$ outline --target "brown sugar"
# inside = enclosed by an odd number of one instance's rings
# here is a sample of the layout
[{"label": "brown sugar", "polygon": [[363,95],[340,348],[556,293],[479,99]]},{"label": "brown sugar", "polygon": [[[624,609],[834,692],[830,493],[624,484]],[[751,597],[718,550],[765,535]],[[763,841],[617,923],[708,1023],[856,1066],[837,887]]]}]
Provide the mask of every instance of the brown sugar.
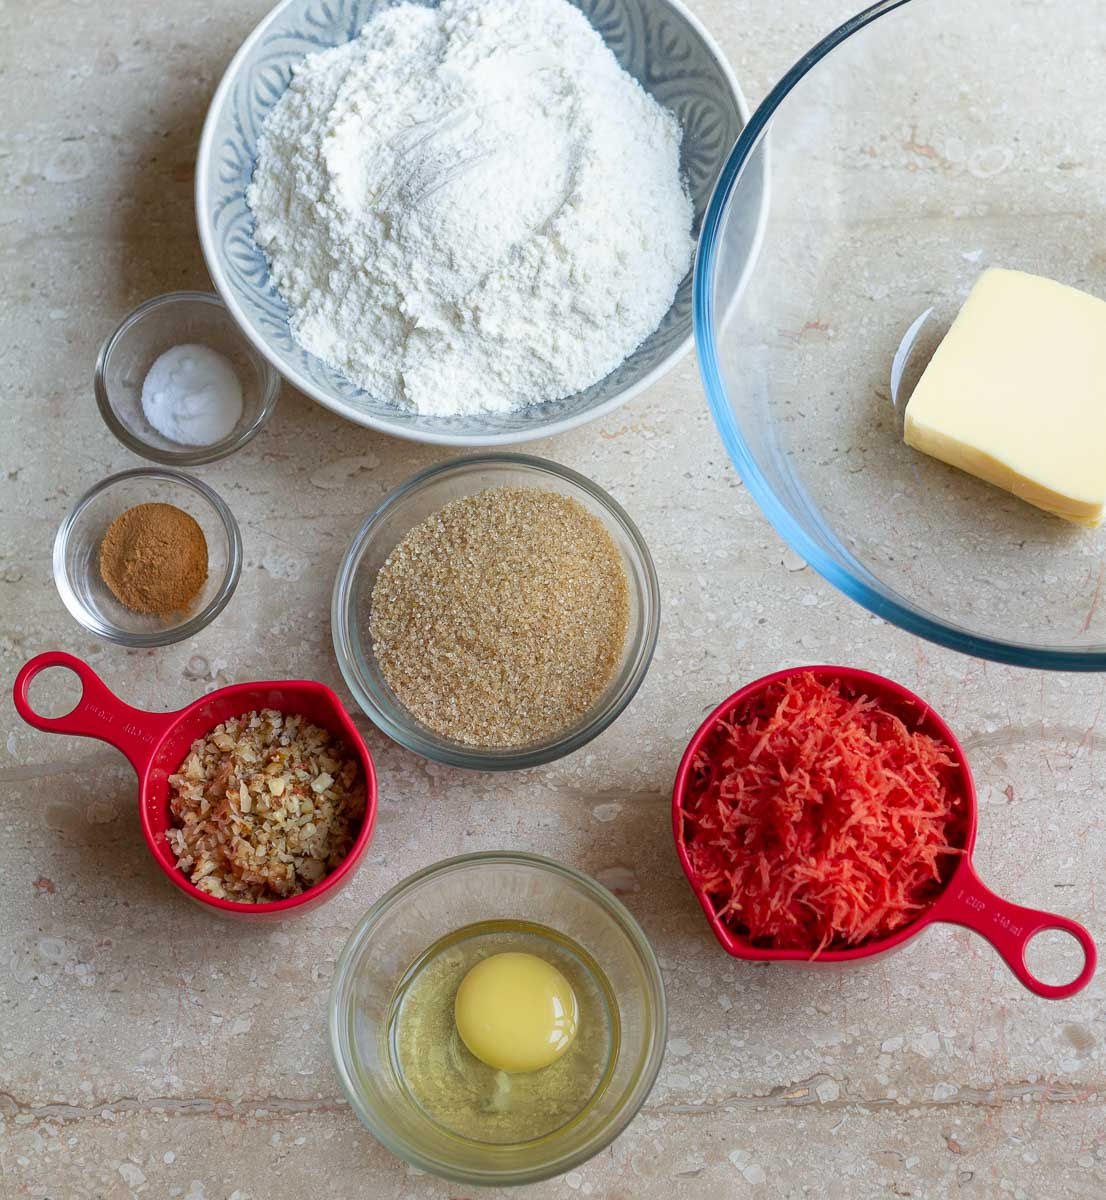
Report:
[{"label": "brown sugar", "polygon": [[143,503],[126,510],[111,523],[100,545],[99,566],[104,581],[119,601],[132,611],[166,617],[188,608],[200,592],[207,578],[208,548],[202,529],[193,517],[176,506],[165,503]]},{"label": "brown sugar", "polygon": [[535,488],[497,487],[450,502],[409,532],[382,567],[373,589],[370,624],[373,649],[386,681],[410,713],[438,733],[470,746],[520,747],[567,730],[590,709],[613,678],[621,660],[629,620],[629,586],[621,553],[603,523],[573,498]]}]

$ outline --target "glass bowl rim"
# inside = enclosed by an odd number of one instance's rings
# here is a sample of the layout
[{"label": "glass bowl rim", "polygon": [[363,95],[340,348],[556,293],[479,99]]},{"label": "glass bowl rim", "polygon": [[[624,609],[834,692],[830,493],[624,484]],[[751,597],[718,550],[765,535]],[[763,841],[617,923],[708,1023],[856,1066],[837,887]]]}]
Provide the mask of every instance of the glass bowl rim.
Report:
[{"label": "glass bowl rim", "polygon": [[[135,453],[151,461],[168,466],[196,466],[220,460],[239,450],[255,436],[272,416],[279,396],[281,381],[269,360],[259,353],[251,340],[245,336],[235,316],[216,292],[182,290],[162,294],[149,298],[127,313],[101,344],[94,367],[93,382],[98,409],[104,422],[119,441]],[[108,360],[112,352],[129,331],[146,316],[160,308],[185,302],[207,304],[222,310],[261,376],[261,400],[259,410],[253,421],[228,437],[214,444],[170,450],[157,446],[138,436],[119,417],[111,400],[105,377]]]},{"label": "glass bowl rim", "polygon": [[[662,972],[655,951],[634,915],[611,891],[584,873],[543,855],[522,851],[492,850],[466,853],[440,860],[409,874],[377,899],[356,923],[337,960],[328,1002],[327,1029],[331,1056],[342,1090],[361,1123],[387,1150],[407,1162],[438,1177],[479,1186],[512,1186],[538,1182],[560,1175],[589,1160],[613,1142],[640,1112],[658,1078],[667,1043],[667,1001]],[[400,1144],[377,1126],[370,1109],[362,1100],[343,1057],[342,1024],[347,1010],[339,1004],[339,996],[349,977],[353,959],[380,918],[402,901],[409,891],[426,880],[480,863],[519,865],[557,875],[586,892],[615,922],[631,942],[649,985],[647,991],[653,1018],[650,1028],[651,1037],[638,1078],[629,1091],[631,1099],[590,1142],[571,1155],[547,1165],[503,1174],[461,1168],[453,1170],[422,1156],[416,1148]]]},{"label": "glass bowl rim", "polygon": [[840,25],[799,59],[773,87],[745,125],[722,168],[703,219],[694,265],[692,312],[698,364],[711,414],[725,447],[746,487],[777,534],[829,583],[875,615],[908,632],[945,647],[991,661],[1028,668],[1088,672],[1106,670],[1106,647],[1044,646],[982,635],[927,612],[859,566],[847,570],[825,551],[779,499],[754,458],[734,416],[721,377],[713,325],[715,310],[712,288],[719,257],[722,224],[754,151],[763,139],[773,117],[796,85],[844,42],[885,15],[915,0],[880,0]]},{"label": "glass bowl rim", "polygon": [[[168,645],[184,640],[201,631],[225,608],[236,588],[241,574],[243,554],[240,530],[234,515],[219,495],[208,485],[187,473],[166,467],[138,467],[113,474],[100,480],[82,495],[63,519],[54,538],[52,554],[52,572],[56,588],[65,607],[84,629],[109,641],[132,648],[150,648]],[[227,566],[219,587],[207,605],[183,623],[150,633],[133,633],[99,619],[84,605],[70,584],[66,563],[66,552],[73,529],[89,503],[121,482],[133,479],[167,480],[191,489],[206,501],[221,523],[227,539]]]},{"label": "glass bowl rim", "polygon": [[[632,702],[649,671],[660,629],[660,590],[655,565],[644,538],[626,511],[603,488],[578,472],[546,459],[517,453],[499,452],[458,457],[426,468],[389,492],[359,527],[343,557],[334,584],[331,608],[332,641],[341,673],[356,702],[377,727],[403,747],[426,758],[456,767],[482,771],[520,770],[553,761],[578,750],[608,728]],[[403,709],[381,696],[356,666],[361,639],[355,635],[351,611],[355,582],[364,553],[381,522],[393,509],[426,484],[486,467],[520,467],[571,484],[585,492],[621,529],[631,545],[643,580],[647,601],[638,626],[627,633],[636,647],[623,673],[624,680],[611,704],[596,710],[587,722],[570,733],[519,749],[470,748],[421,731]]]}]

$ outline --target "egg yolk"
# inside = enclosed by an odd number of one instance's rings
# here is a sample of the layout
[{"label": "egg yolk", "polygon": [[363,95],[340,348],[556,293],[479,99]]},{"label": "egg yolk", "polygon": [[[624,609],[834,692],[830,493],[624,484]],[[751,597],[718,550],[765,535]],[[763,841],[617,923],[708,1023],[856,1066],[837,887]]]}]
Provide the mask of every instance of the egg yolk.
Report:
[{"label": "egg yolk", "polygon": [[567,1050],[577,1033],[578,1005],[570,983],[553,965],[530,953],[506,952],[490,956],[471,968],[460,984],[454,1004],[455,1023],[461,1039],[472,1054],[491,1068],[510,1073],[535,1071],[551,1064]]}]

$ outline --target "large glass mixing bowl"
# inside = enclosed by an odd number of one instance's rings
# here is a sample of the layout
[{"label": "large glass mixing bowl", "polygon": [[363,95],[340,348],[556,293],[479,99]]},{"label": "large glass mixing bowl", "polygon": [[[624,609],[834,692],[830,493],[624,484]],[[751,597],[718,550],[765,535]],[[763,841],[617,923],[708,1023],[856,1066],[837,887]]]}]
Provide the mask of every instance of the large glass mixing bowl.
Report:
[{"label": "large glass mixing bowl", "polygon": [[753,115],[724,168],[704,222],[696,266],[695,323],[700,364],[714,418],[743,482],[783,538],[828,580],[872,611],[912,632],[971,654],[1020,665],[1072,670],[1106,670],[1106,529],[1079,529],[909,448],[902,441],[903,410],[917,377],[981,271],[992,264],[1037,273],[1106,298],[1106,105],[1102,101],[1106,40],[1106,0],[1018,3],[1007,0],[883,0],[843,25],[796,64]]}]

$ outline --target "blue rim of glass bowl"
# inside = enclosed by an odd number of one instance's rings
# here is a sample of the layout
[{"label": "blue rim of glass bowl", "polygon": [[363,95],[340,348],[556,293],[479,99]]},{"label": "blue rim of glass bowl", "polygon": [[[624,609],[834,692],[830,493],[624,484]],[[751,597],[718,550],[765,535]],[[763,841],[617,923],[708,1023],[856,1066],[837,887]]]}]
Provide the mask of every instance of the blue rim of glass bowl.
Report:
[{"label": "blue rim of glass bowl", "polygon": [[[762,101],[742,131],[719,176],[705,214],[695,260],[693,288],[693,322],[698,362],[712,416],[726,449],[747,488],[777,532],[814,569],[839,590],[881,619],[937,644],[981,658],[1021,667],[1070,671],[1101,671],[1106,669],[1106,649],[1063,647],[1050,648],[983,636],[924,613],[884,585],[858,563],[848,571],[827,554],[779,500],[749,450],[729,404],[719,371],[713,327],[714,307],[711,287],[719,250],[721,224],[732,195],[777,109],[802,78],[846,40],[884,15],[914,0],[881,0],[842,24],[799,59]],[[819,520],[829,541],[838,542],[832,531]]]}]

